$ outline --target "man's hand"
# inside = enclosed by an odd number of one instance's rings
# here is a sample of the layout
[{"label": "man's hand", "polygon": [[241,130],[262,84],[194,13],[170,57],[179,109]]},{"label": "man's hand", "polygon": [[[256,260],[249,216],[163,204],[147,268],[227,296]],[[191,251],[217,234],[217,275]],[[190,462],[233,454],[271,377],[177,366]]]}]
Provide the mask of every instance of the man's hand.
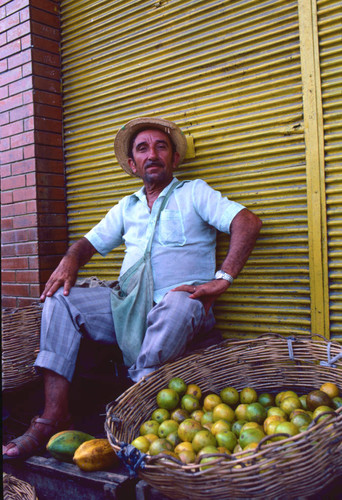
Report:
[{"label": "man's hand", "polygon": [[209,282],[199,285],[182,285],[171,290],[172,291],[185,291],[190,293],[189,298],[193,299],[197,299],[201,301],[205,309],[207,315],[215,300],[229,288],[230,284],[227,280],[222,279],[216,280],[216,279]]},{"label": "man's hand", "polygon": [[69,294],[71,287],[75,284],[77,277],[79,267],[78,266],[78,260],[73,254],[69,255],[65,255],[56,269],[50,277],[40,298],[41,301],[44,301],[46,297],[51,297],[62,285],[64,288],[63,294],[66,296]]},{"label": "man's hand", "polygon": [[79,268],[87,263],[96,252],[94,247],[87,239],[83,237],[72,245],[67,252],[56,269],[50,277],[40,298],[43,303],[46,297],[51,297],[62,285],[64,288],[63,294],[67,296],[74,285],[76,281]]}]

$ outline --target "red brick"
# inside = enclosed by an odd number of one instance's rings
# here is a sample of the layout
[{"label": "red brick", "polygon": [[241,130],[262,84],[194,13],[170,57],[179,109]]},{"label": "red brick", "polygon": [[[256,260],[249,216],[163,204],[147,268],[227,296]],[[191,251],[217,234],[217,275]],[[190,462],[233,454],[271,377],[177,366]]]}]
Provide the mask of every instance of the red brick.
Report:
[{"label": "red brick", "polygon": [[12,169],[10,164],[6,164],[1,166],[1,178],[7,177],[11,175],[12,175]]},{"label": "red brick", "polygon": [[54,66],[49,66],[35,62],[33,64],[33,73],[38,76],[49,78],[57,81],[60,82],[61,77],[61,73],[60,68],[52,67]]},{"label": "red brick", "polygon": [[47,255],[41,256],[40,261],[40,269],[43,270],[45,269],[54,270],[58,265],[62,258],[62,256],[60,255],[52,255],[51,254]]},{"label": "red brick", "polygon": [[22,66],[27,63],[31,61],[32,57],[31,50],[27,49],[29,50],[22,51],[8,58],[8,65],[9,69],[16,68],[14,67]]},{"label": "red brick", "polygon": [[16,271],[17,282],[20,283],[35,283],[39,282],[39,271],[37,270],[26,270],[22,271]]},{"label": "red brick", "polygon": [[31,269],[39,269],[39,260],[38,256],[29,256],[28,259],[28,268]]},{"label": "red brick", "polygon": [[7,244],[37,240],[38,236],[38,228],[24,228],[26,229],[18,230],[18,229],[10,231],[4,231],[2,235],[2,242],[3,244]]},{"label": "red brick", "polygon": [[60,32],[58,28],[53,28],[53,27],[42,24],[35,21],[32,21],[31,26],[32,24],[32,33],[47,38],[58,41],[60,40]]},{"label": "red brick", "polygon": [[[14,213],[14,207],[17,205],[12,203],[13,204],[3,205],[1,207],[1,212],[2,218],[11,217],[13,217]],[[13,227],[13,222],[10,218],[11,228]],[[6,219],[2,219],[2,221],[4,220]]]},{"label": "red brick", "polygon": [[[13,229],[13,221],[12,217],[11,219],[2,218],[1,221],[1,229],[4,231]],[[7,205],[3,206],[2,207],[2,217],[5,217],[4,211],[7,207]],[[9,207],[12,207],[14,205],[9,205]]]},{"label": "red brick", "polygon": [[0,126],[6,125],[10,120],[10,115],[8,111],[7,111],[3,113],[0,113]]},{"label": "red brick", "polygon": [[24,125],[22,120],[18,121],[12,122],[7,125],[2,127],[2,137],[8,137],[13,136],[13,135],[22,133],[24,129]]},{"label": "red brick", "polygon": [[21,44],[20,39],[18,40],[16,40],[2,47],[1,52],[1,57],[3,58],[11,56],[16,53],[20,52],[21,48]]},{"label": "red brick", "polygon": [[[32,255],[36,255],[38,252],[38,242],[27,242],[23,243],[17,243],[13,246],[15,246],[15,255],[17,256]],[[6,248],[8,246],[6,246],[2,248]]]},{"label": "red brick", "polygon": [[36,147],[36,156],[39,158],[61,160],[63,160],[63,151],[61,147],[51,147],[37,144]]},{"label": "red brick", "polygon": [[29,285],[27,284],[5,284],[5,282],[2,286],[2,291],[3,295],[24,296],[29,296]]},{"label": "red brick", "polygon": [[[10,215],[12,216],[22,215],[26,214],[26,202],[23,202],[19,203],[15,203],[8,206],[12,208],[11,209]],[[9,215],[5,215],[8,216],[10,216]]]},{"label": "red brick", "polygon": [[7,204],[13,203],[13,193],[11,192],[1,192],[1,203],[2,205]]},{"label": "red brick", "polygon": [[8,59],[2,59],[4,60],[0,60],[0,72],[3,73],[8,70]]},{"label": "red brick", "polygon": [[29,103],[31,104],[22,105],[10,111],[10,121],[12,122],[33,116],[34,112],[34,107],[33,103]]},{"label": "red brick", "polygon": [[26,213],[28,214],[32,213],[36,213],[38,209],[37,206],[38,208],[37,200],[30,200],[26,202]]},{"label": "red brick", "polygon": [[51,187],[47,188],[39,187],[37,189],[37,196],[39,200],[43,199],[54,200],[64,200],[65,198],[65,192],[64,188],[57,188]]},{"label": "red brick", "polygon": [[6,151],[2,153],[2,162],[3,164],[10,163],[22,160],[23,158],[23,152],[22,148],[17,148],[19,149],[13,149]]},{"label": "red brick", "polygon": [[9,94],[9,86],[7,85],[0,88],[0,99],[3,100],[8,98]]},{"label": "red brick", "polygon": [[13,163],[12,164],[12,169],[13,175],[17,175],[29,172],[31,172],[35,171],[35,160],[33,159],[30,159],[21,161]]},{"label": "red brick", "polygon": [[46,173],[42,174],[38,173],[40,174],[37,174],[37,185],[40,186],[46,186],[51,187],[49,186],[60,187],[64,187],[65,183],[65,179],[64,175],[56,174],[50,174]]},{"label": "red brick", "polygon": [[22,92],[23,104],[25,105],[34,102],[33,95],[34,97],[34,94],[33,89],[32,89],[25,92],[25,91]]},{"label": "red brick", "polygon": [[57,1],[49,0],[44,0],[44,3],[40,0],[31,0],[30,4],[33,6],[38,8],[56,15],[58,15],[59,12],[58,7],[58,3]]},{"label": "red brick", "polygon": [[26,174],[26,186],[35,186],[36,184],[36,174],[35,172],[31,172],[33,173]]},{"label": "red brick", "polygon": [[55,93],[47,92],[40,90],[36,90],[34,96],[34,102],[41,104],[44,104],[52,106],[56,106],[60,107],[62,104],[61,95]]},{"label": "red brick", "polygon": [[31,33],[30,35],[22,36],[24,37],[20,38],[21,46],[21,50],[25,50],[29,48],[32,48],[32,38]]},{"label": "red brick", "polygon": [[29,5],[30,1],[31,0],[12,0],[6,4],[6,11],[7,15],[20,10]]},{"label": "red brick", "polygon": [[28,267],[29,261],[28,257],[12,257],[10,258],[3,258],[1,259],[1,263],[2,269],[27,269]]},{"label": "red brick", "polygon": [[36,191],[35,187],[24,187],[26,188],[16,189],[13,193],[13,200],[14,202],[27,200],[34,199],[36,196]]},{"label": "red brick", "polygon": [[9,30],[20,23],[20,21],[19,12],[16,12],[12,14],[7,14],[5,18],[2,21],[2,31],[5,32],[8,30]]},{"label": "red brick", "polygon": [[57,54],[48,53],[48,52],[38,49],[34,49],[32,52],[32,59],[35,63],[36,62],[60,68],[60,56]]},{"label": "red brick", "polygon": [[37,226],[37,214],[26,214],[19,217],[14,217],[13,222],[13,228],[15,229],[28,228],[33,228]]},{"label": "red brick", "polygon": [[52,241],[40,241],[39,246],[39,252],[40,256],[45,255],[49,255],[54,254],[63,255],[66,253],[67,249],[67,242],[66,240],[62,240],[58,241],[50,240]]},{"label": "red brick", "polygon": [[32,44],[34,47],[34,49],[40,49],[53,54],[58,54],[58,56],[60,52],[59,49],[59,42],[57,41],[38,36],[33,34],[32,37]]},{"label": "red brick", "polygon": [[50,132],[37,131],[35,136],[36,138],[36,143],[40,145],[45,145],[61,147],[62,145],[62,138],[61,134],[50,133]]},{"label": "red brick", "polygon": [[[10,29],[7,33],[7,38],[8,42],[10,42],[30,33],[30,23],[31,22],[27,21],[25,22],[20,24]],[[17,12],[18,18],[19,21],[19,16]]]},{"label": "red brick", "polygon": [[1,139],[0,144],[1,142],[1,151],[5,151],[10,149],[10,139],[8,136],[7,138]]},{"label": "red brick", "polygon": [[36,168],[37,172],[45,173],[43,172],[52,173],[60,173],[64,175],[65,174],[64,167],[64,162],[62,161],[43,159],[37,158],[36,164]]},{"label": "red brick", "polygon": [[41,285],[37,284],[31,284],[30,282],[29,286],[30,292],[30,296],[36,297],[38,298],[41,294]]},{"label": "red brick", "polygon": [[34,158],[36,154],[36,148],[34,144],[32,144],[32,145],[24,147],[24,159],[27,159]]},{"label": "red brick", "polygon": [[21,22],[25,22],[25,21],[30,19],[30,9],[28,5],[26,8],[21,9],[19,13],[20,21]]},{"label": "red brick", "polygon": [[16,95],[16,94],[29,90],[33,88],[33,79],[31,75],[24,77],[19,80],[14,82],[9,85],[9,92],[10,96]]},{"label": "red brick", "polygon": [[22,66],[22,71],[23,77],[30,76],[32,76],[33,72],[32,63],[31,61]]},{"label": "red brick", "polygon": [[33,116],[32,117],[26,118],[24,120],[24,130],[26,131],[33,130],[35,127],[35,120]]},{"label": "red brick", "polygon": [[34,131],[28,131],[15,135],[11,136],[11,148],[16,148],[24,146],[31,144],[34,144],[35,140]]},{"label": "red brick", "polygon": [[[53,15],[49,13],[31,6],[31,17],[32,21],[35,21],[44,25],[46,25],[51,26],[55,28],[59,28],[60,22],[59,24],[59,19],[56,11]],[[38,3],[39,7],[41,7],[41,3]]]},{"label": "red brick", "polygon": [[18,307],[17,300],[15,297],[7,297],[3,296],[2,299],[2,306],[5,308],[11,308]]},{"label": "red brick", "polygon": [[0,47],[1,47],[6,45],[7,41],[6,33],[4,32],[0,32]]},{"label": "red brick", "polygon": [[22,76],[22,72],[21,67],[16,67],[16,68],[9,70],[3,75],[1,84],[4,85],[6,85],[15,81],[21,78]]},{"label": "red brick", "polygon": [[64,200],[60,201],[56,200],[49,201],[51,200],[39,200],[39,213],[49,213],[64,214],[66,211],[66,205]]},{"label": "red brick", "polygon": [[[40,214],[38,215],[38,219],[39,227],[46,226],[51,228],[52,227],[56,228],[57,226],[60,227],[60,226],[65,227],[67,222],[66,220],[66,216],[62,214],[56,214],[50,213],[52,214]],[[62,238],[58,238],[56,239],[60,239]]]},{"label": "red brick", "polygon": [[60,134],[62,134],[63,129],[61,121],[54,120],[46,118],[36,117],[35,121],[35,125],[37,130],[42,130],[46,132],[54,132]]},{"label": "red brick", "polygon": [[21,95],[13,95],[15,96],[8,97],[2,104],[1,108],[1,112],[8,111],[13,109],[23,104],[23,99]]},{"label": "red brick", "polygon": [[40,117],[44,117],[52,119],[55,119],[59,121],[62,121],[62,111],[61,107],[56,107],[48,105],[37,103],[36,102],[35,109],[35,114]]},{"label": "red brick", "polygon": [[16,272],[13,270],[2,270],[1,274],[2,280],[2,282],[15,282],[16,276]]},{"label": "red brick", "polygon": [[43,90],[43,91],[56,93],[60,93],[61,89],[59,81],[50,79],[51,78],[46,78],[35,76],[33,78],[33,84],[35,89]]},{"label": "red brick", "polygon": [[18,176],[12,176],[8,178],[4,178],[2,181],[2,189],[4,190],[8,190],[20,188],[25,186],[26,184],[26,180],[25,175],[20,175]]}]

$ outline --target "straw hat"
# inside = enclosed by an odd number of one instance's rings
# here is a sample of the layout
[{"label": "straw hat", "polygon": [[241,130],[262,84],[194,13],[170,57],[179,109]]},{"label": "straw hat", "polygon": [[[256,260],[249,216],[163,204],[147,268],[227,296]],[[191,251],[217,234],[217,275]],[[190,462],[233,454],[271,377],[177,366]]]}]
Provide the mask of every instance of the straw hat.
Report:
[{"label": "straw hat", "polygon": [[157,128],[169,135],[176,148],[176,150],[180,156],[180,164],[186,155],[187,145],[186,137],[178,126],[172,122],[164,119],[152,117],[139,117],[130,121],[119,130],[114,141],[114,149],[116,157],[121,167],[130,175],[135,176],[130,167],[128,161],[128,154],[131,138],[140,131],[150,128]]}]

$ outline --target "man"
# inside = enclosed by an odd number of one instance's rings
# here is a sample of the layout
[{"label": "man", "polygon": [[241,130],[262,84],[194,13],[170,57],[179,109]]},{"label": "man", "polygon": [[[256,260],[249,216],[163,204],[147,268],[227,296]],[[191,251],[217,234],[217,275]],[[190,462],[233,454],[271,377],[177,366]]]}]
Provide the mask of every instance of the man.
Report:
[{"label": "man", "polygon": [[[57,431],[69,428],[68,393],[74,370],[81,337],[86,337],[104,344],[112,344],[117,342],[113,319],[115,312],[111,307],[111,292],[109,288],[98,287],[86,289],[74,287],[79,269],[97,252],[103,255],[124,242],[126,249],[120,277],[143,255],[158,210],[169,189],[174,188],[165,208],[161,212],[153,237],[151,260],[153,276],[153,306],[148,314],[146,331],[138,356],[129,368],[129,376],[135,382],[168,361],[184,353],[187,343],[201,330],[213,328],[214,319],[211,307],[214,301],[228,289],[245,264],[252,250],[261,227],[259,218],[241,205],[229,200],[200,180],[175,184],[174,171],[185,157],[187,143],[184,135],[174,123],[156,118],[139,118],[129,122],[117,133],[114,146],[117,159],[124,170],[142,179],[144,187],[132,196],[126,197],[110,210],[104,219],[82,238],[71,246],[48,281],[40,299],[45,302],[42,318],[41,348],[35,365],[43,372],[45,388],[45,408],[42,417],[35,417],[28,431],[5,447],[4,459],[23,458],[31,455]],[[229,250],[216,276],[215,251],[217,229],[230,234]]]}]

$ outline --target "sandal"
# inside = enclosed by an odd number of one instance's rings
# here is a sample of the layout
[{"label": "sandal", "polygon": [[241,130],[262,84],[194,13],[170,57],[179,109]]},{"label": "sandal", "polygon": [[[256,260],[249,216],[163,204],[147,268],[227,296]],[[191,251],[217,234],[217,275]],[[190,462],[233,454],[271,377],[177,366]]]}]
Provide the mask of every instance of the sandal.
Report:
[{"label": "sandal", "polygon": [[[44,450],[47,443],[52,435],[56,433],[70,428],[70,418],[64,421],[56,421],[49,419],[47,419],[37,416],[32,419],[29,429],[21,436],[10,441],[8,444],[15,444],[19,450],[19,454],[15,455],[11,455],[3,454],[3,461],[18,460],[24,460],[36,454],[36,453]],[[36,423],[42,424],[51,427],[51,433],[47,436],[36,428]]]}]

